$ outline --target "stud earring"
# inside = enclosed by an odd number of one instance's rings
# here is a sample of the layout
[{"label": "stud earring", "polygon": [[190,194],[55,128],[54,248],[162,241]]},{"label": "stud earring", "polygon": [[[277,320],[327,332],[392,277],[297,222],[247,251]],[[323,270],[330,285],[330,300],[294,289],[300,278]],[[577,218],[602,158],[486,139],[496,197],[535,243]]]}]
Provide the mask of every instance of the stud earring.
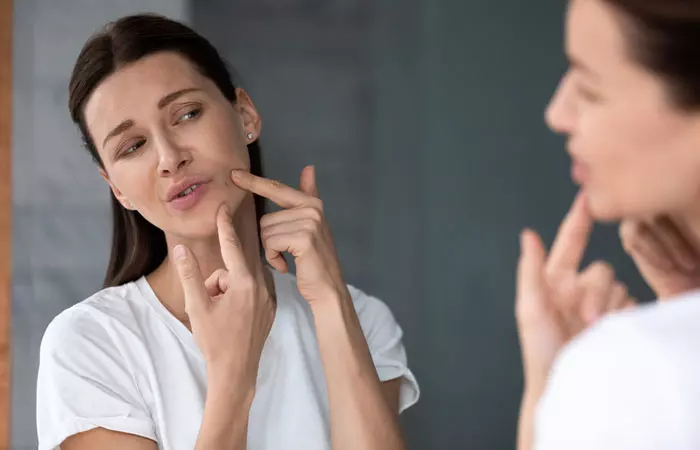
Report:
[{"label": "stud earring", "polygon": [[254,136],[252,132],[248,132],[250,133],[247,133],[247,136],[248,140],[252,140]]}]

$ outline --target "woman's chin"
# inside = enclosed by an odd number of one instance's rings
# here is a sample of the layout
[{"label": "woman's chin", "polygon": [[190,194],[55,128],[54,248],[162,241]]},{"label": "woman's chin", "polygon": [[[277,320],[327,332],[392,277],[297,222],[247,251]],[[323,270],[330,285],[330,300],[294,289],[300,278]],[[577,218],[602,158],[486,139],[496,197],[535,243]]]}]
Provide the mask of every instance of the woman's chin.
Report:
[{"label": "woman's chin", "polygon": [[589,212],[591,216],[596,222],[609,223],[619,221],[625,218],[628,212],[617,202],[613,201],[609,198],[586,191]]},{"label": "woman's chin", "polygon": [[631,198],[626,201],[618,198],[614,199],[608,196],[592,193],[587,193],[589,212],[595,221],[603,223],[613,223],[629,219],[640,220],[658,215],[661,211],[654,208],[646,201],[641,201],[637,198]]}]

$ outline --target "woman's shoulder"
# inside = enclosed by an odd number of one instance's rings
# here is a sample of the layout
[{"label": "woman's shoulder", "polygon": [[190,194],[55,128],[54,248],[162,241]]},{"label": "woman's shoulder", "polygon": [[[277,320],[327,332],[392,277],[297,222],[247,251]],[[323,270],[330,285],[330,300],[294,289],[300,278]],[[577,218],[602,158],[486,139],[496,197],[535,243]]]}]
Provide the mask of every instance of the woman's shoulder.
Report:
[{"label": "woman's shoulder", "polygon": [[624,448],[672,448],[667,439],[686,435],[696,428],[684,422],[684,418],[697,416],[700,412],[700,364],[697,359],[700,349],[700,328],[695,325],[700,319],[700,294],[689,293],[665,302],[649,304],[609,315],[571,341],[560,353],[551,370],[547,387],[538,407],[536,432],[539,441],[549,443],[540,448],[560,448],[571,442],[571,436],[576,436],[578,448],[602,448],[606,442],[613,443],[634,436],[639,446],[631,445]]},{"label": "woman's shoulder", "polygon": [[60,312],[48,325],[44,333],[41,344],[42,352],[58,347],[71,348],[82,346],[88,341],[109,340],[109,336],[115,329],[132,326],[136,319],[136,312],[140,306],[137,300],[140,294],[135,282],[102,289],[76,304]]},{"label": "woman's shoulder", "polygon": [[663,350],[664,354],[691,347],[694,352],[700,352],[700,329],[697,325],[700,320],[700,291],[691,291],[667,300],[650,303],[609,315],[585,332],[572,343],[572,347],[599,347],[622,346],[626,348],[634,347]]},{"label": "woman's shoulder", "polygon": [[622,388],[614,384],[630,386],[630,378],[634,379],[642,386],[652,383],[671,382],[678,388],[682,384],[700,394],[700,384],[695,381],[700,375],[700,364],[697,359],[700,349],[700,329],[697,325],[700,320],[700,292],[690,292],[672,299],[651,303],[608,315],[572,340],[560,353],[552,369],[552,378],[563,385],[575,385],[590,384],[598,381],[614,390]]}]

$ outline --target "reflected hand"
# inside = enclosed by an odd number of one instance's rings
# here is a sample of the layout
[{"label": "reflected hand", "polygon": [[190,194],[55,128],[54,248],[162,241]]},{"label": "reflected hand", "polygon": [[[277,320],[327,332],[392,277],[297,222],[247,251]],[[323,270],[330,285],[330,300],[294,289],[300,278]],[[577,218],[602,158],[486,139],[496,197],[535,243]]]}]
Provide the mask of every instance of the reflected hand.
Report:
[{"label": "reflected hand", "polygon": [[689,231],[668,216],[663,216],[650,221],[643,221],[625,220],[620,226],[620,236],[625,250],[632,258],[644,279],[659,299],[669,298],[687,291],[700,288],[700,244],[695,243],[694,239]]},{"label": "reflected hand", "polygon": [[635,305],[634,300],[629,297],[625,286],[616,281],[612,268],[604,262],[595,262],[583,272],[579,272],[579,267],[588,242],[593,223],[582,194],[579,194],[559,230],[549,255],[536,232],[526,231],[521,235],[521,253],[518,268],[516,304],[516,316],[522,351],[526,385],[538,390],[543,388],[552,364],[561,348],[570,340],[605,313]]}]

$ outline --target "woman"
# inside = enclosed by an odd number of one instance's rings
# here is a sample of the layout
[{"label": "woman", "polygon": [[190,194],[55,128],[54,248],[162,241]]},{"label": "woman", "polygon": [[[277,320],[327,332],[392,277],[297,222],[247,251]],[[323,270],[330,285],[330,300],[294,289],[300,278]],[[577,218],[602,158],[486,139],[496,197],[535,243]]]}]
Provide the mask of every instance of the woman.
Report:
[{"label": "woman", "polygon": [[[70,83],[70,112],[112,193],[114,220],[112,253],[103,290],[54,318],[42,340],[38,387],[38,429],[40,449],[229,449],[404,449],[396,416],[418,399],[418,387],[407,365],[399,327],[383,302],[345,285],[318,195],[313,166],[303,169],[299,190],[260,177],[259,139],[262,121],[248,95],[234,84],[216,50],[203,38],[180,23],[150,14],[122,18],[91,38],[80,52]],[[254,194],[277,203],[283,210],[259,218],[262,206],[254,201]],[[298,278],[288,276],[284,251],[294,256]],[[264,266],[262,252],[274,270]]]},{"label": "woman", "polygon": [[[568,13],[566,48],[571,64],[546,114],[551,129],[569,135],[568,149],[573,159],[572,177],[581,185],[581,191],[548,256],[537,234],[528,230],[522,233],[516,308],[525,372],[525,386],[519,427],[519,449],[564,449],[651,449],[680,450],[700,448],[700,382],[700,365],[696,356],[700,353],[700,296],[697,272],[697,254],[680,254],[700,240],[700,67],[700,2],[696,0],[570,0]],[[594,277],[577,271],[593,218],[600,220],[626,219],[621,232],[641,271],[665,301],[610,315],[578,335],[582,325],[571,312],[590,303],[614,305],[626,302],[626,293],[614,283],[611,269],[599,269]],[[671,261],[684,263],[683,272],[666,265]],[[651,217],[663,217],[663,221],[641,226]],[[675,250],[658,259],[660,248]]]}]

